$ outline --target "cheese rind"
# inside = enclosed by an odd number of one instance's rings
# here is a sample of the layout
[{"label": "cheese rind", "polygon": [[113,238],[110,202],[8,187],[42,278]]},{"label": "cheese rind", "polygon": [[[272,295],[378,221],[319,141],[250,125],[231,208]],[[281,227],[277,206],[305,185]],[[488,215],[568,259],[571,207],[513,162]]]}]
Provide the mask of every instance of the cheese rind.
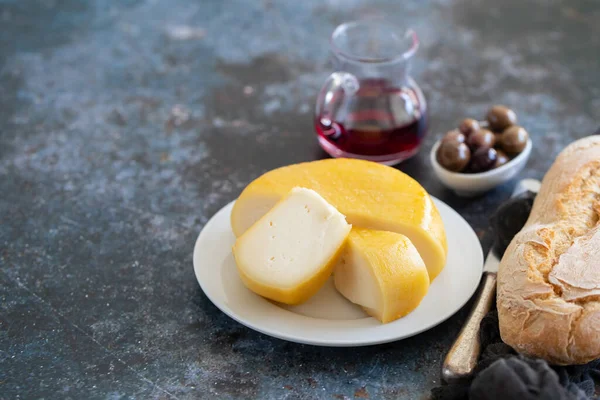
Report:
[{"label": "cheese rind", "polygon": [[241,279],[249,289],[266,298],[287,304],[298,304],[304,302],[319,290],[329,277],[351,229],[344,216],[313,190],[301,188],[295,188],[249,229],[237,239],[233,248],[233,252]]},{"label": "cheese rind", "polygon": [[428,273],[424,263],[417,250],[406,236],[392,232],[376,231],[365,229],[353,228],[347,240],[347,244],[334,271],[334,282],[336,289],[350,301],[361,306],[370,315],[385,323],[398,319],[408,314],[418,306],[427,293],[430,282]]},{"label": "cheese rind", "polygon": [[396,169],[371,162],[353,159],[327,159],[292,165],[276,169],[266,173],[249,184],[240,195],[234,206],[231,216],[231,223],[234,234],[240,236],[261,217],[270,210],[272,206],[296,185],[315,190],[328,202],[345,215],[348,222],[358,227],[396,232],[406,235],[417,248],[427,267],[430,279],[433,280],[442,270],[446,262],[447,244],[443,223],[437,209],[427,192],[416,181]]}]

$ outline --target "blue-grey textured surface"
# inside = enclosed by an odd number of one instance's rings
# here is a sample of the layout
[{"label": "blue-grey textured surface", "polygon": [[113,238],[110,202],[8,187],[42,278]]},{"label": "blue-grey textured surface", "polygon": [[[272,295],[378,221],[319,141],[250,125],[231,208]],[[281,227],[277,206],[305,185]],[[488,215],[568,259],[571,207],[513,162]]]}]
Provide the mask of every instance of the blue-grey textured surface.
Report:
[{"label": "blue-grey textured surface", "polygon": [[200,291],[192,270],[192,245],[205,222],[258,174],[278,166],[323,157],[312,132],[312,112],[315,94],[327,73],[328,36],[337,23],[356,17],[386,15],[396,23],[415,27],[423,45],[413,65],[413,72],[430,102],[430,134],[421,155],[400,167],[456,209],[482,234],[491,211],[509,195],[514,181],[473,201],[456,198],[433,179],[426,155],[436,135],[453,126],[464,116],[481,117],[492,102],[511,105],[536,142],[529,167],[521,176],[540,178],[560,149],[574,139],[593,133],[600,125],[600,6],[597,1],[524,0],[350,1],[226,1],[148,0],[109,1],[0,0],[0,399],[252,398],[271,399],[426,398],[430,388],[439,383],[439,364],[468,313],[468,306],[435,329],[397,343],[358,349],[327,349],[284,342],[249,330],[220,313]]}]

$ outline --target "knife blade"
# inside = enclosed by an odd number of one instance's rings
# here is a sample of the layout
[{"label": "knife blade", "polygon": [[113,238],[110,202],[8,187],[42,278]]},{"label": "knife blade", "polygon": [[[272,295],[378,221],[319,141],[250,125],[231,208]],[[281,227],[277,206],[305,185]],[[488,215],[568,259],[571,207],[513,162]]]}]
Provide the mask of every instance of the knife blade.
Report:
[{"label": "knife blade", "polygon": [[[511,196],[511,197],[515,197],[525,192],[530,191],[534,193],[538,193],[541,183],[539,180],[531,179],[522,179],[516,186]],[[492,248],[488,253],[484,265],[483,272],[490,272],[497,273],[500,261],[495,253]]]},{"label": "knife blade", "polygon": [[[496,276],[500,262],[492,248],[487,255],[483,270],[483,276],[480,285],[480,289],[470,314],[453,345],[447,355],[442,366],[442,379],[447,382],[462,380],[468,378],[472,373],[477,363],[480,351],[479,329],[481,321],[491,308],[495,297],[496,289]],[[530,179],[524,179],[518,183],[511,197],[514,197],[527,191],[538,192],[541,184],[538,180]]]}]

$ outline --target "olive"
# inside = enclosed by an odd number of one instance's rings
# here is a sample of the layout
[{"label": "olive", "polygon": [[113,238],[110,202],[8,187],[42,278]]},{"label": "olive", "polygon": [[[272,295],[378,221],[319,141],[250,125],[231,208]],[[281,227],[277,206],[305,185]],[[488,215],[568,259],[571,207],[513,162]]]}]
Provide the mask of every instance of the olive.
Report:
[{"label": "olive", "polygon": [[517,117],[514,111],[505,106],[501,105],[494,105],[488,112],[486,118],[488,122],[491,129],[497,132],[501,132],[510,126],[517,124]]},{"label": "olive", "polygon": [[484,172],[489,170],[493,168],[496,162],[497,158],[497,151],[493,148],[480,148],[474,152],[471,158],[471,161],[469,165],[468,172],[477,173]]},{"label": "olive", "polygon": [[463,171],[469,163],[471,154],[469,147],[464,143],[447,141],[441,143],[436,154],[436,159],[441,166],[450,171],[457,172]]},{"label": "olive", "polygon": [[495,132],[494,131],[495,141],[495,147],[498,147],[501,142],[502,132],[499,133]]},{"label": "olive", "polygon": [[453,142],[464,143],[466,139],[465,135],[460,132],[456,130],[452,130],[452,131],[447,132],[443,138],[442,137],[442,142]]},{"label": "olive", "polygon": [[501,147],[506,153],[511,154],[517,154],[523,151],[527,143],[528,139],[528,135],[527,131],[523,128],[515,125],[508,128],[502,134],[500,143]]},{"label": "olive", "polygon": [[490,148],[494,146],[496,138],[492,132],[486,129],[480,129],[469,136],[466,143],[470,147],[471,151],[475,151],[480,148]]},{"label": "olive", "polygon": [[497,157],[496,161],[493,167],[493,168],[497,168],[505,164],[510,161],[510,159],[507,154],[503,151],[499,149],[496,149]]},{"label": "olive", "polygon": [[459,127],[459,131],[461,132],[468,137],[468,136],[477,131],[480,129],[480,125],[478,121],[470,118],[466,118],[460,123]]}]

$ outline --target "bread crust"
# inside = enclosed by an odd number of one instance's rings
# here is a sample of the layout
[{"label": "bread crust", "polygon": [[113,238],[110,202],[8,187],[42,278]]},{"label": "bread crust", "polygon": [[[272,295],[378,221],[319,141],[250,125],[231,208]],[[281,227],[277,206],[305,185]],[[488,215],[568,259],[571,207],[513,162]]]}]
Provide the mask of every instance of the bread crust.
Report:
[{"label": "bread crust", "polygon": [[562,151],[544,178],[530,215],[524,227],[514,238],[506,250],[499,266],[497,300],[501,339],[520,353],[543,358],[557,365],[583,364],[600,357],[600,198],[600,136],[591,136],[576,141]]}]

